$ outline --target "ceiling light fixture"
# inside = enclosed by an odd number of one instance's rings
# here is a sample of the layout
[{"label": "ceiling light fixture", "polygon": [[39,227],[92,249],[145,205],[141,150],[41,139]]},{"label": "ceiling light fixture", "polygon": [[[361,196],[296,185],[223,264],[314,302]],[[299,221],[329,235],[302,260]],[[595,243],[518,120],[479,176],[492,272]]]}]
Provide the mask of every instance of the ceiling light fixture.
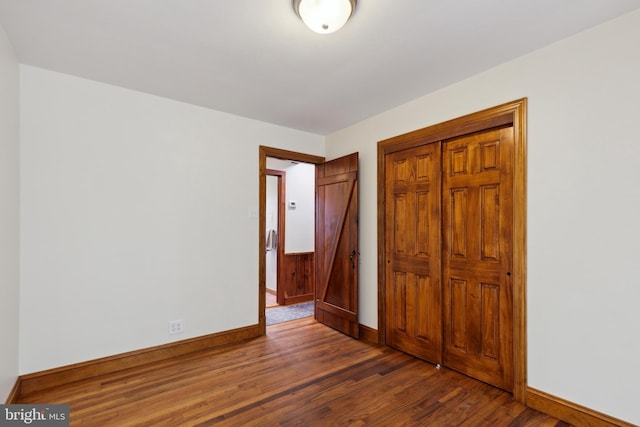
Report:
[{"label": "ceiling light fixture", "polygon": [[337,31],[345,24],[352,14],[356,6],[357,0],[293,0],[293,6],[296,13],[309,28],[316,33],[325,34],[331,33]]}]

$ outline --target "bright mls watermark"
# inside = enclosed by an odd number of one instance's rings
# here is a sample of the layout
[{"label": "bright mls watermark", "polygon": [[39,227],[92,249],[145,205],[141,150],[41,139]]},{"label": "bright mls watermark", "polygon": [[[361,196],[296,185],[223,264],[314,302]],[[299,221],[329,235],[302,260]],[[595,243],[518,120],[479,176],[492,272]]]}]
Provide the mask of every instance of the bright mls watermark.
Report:
[{"label": "bright mls watermark", "polygon": [[47,427],[51,426],[58,427],[69,427],[69,405],[65,404],[53,404],[49,405],[39,404],[12,404],[10,405],[0,405],[0,427],[11,426],[36,426]]}]

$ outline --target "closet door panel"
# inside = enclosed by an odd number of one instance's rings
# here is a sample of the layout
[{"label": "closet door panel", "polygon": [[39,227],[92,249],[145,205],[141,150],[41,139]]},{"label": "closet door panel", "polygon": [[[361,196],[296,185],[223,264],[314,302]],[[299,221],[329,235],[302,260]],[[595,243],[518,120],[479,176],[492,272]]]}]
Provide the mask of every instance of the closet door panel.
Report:
[{"label": "closet door panel", "polygon": [[441,160],[440,143],[435,143],[392,153],[386,156],[385,209],[385,240],[387,244],[385,251],[386,262],[385,291],[386,298],[385,305],[386,340],[387,344],[400,350],[434,363],[442,363],[442,295],[440,277],[440,247],[441,233],[440,218]]},{"label": "closet door panel", "polygon": [[446,141],[443,150],[443,248],[444,318],[444,365],[509,391],[513,388],[513,294],[511,281],[513,217],[512,184],[513,180],[513,128],[508,126]]}]

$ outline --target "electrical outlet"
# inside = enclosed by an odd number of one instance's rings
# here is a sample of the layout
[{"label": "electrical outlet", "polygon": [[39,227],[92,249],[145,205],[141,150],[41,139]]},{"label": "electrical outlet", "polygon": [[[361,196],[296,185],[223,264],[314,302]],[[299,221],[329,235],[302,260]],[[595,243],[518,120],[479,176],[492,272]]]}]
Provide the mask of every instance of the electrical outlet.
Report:
[{"label": "electrical outlet", "polygon": [[178,320],[175,320],[169,321],[168,326],[168,331],[169,335],[184,333],[184,321],[181,319]]}]

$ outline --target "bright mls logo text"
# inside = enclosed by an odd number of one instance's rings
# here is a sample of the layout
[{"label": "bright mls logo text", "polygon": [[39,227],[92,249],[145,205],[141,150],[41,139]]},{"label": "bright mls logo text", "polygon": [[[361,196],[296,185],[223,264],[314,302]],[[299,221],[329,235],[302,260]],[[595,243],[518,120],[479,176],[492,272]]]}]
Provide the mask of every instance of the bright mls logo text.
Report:
[{"label": "bright mls logo text", "polygon": [[0,426],[30,425],[43,426],[69,426],[69,405],[0,405],[1,409]]}]

